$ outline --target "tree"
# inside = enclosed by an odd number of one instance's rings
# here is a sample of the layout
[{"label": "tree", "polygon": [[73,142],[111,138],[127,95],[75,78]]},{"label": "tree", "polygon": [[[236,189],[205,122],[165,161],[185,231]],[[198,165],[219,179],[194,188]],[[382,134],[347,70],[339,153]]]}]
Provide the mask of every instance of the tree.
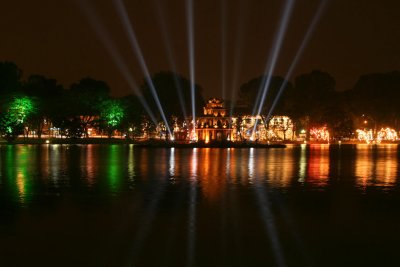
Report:
[{"label": "tree", "polygon": [[60,104],[63,100],[62,95],[63,97],[64,90],[62,86],[58,84],[56,80],[47,78],[41,75],[31,75],[23,85],[23,90],[25,94],[35,98],[36,106],[36,111],[29,121],[30,127],[34,129],[37,134],[40,140],[45,123],[48,123],[54,118],[55,114],[59,115],[60,108]]},{"label": "tree", "polygon": [[85,78],[76,83],[72,84],[69,93],[69,102],[70,114],[77,119],[79,119],[84,132],[85,137],[88,137],[88,129],[89,125],[95,123],[96,117],[100,112],[101,108],[101,103],[109,98],[109,94],[110,90],[109,86],[103,81],[95,80],[91,78]]},{"label": "tree", "polygon": [[0,96],[4,97],[6,95],[15,93],[19,90],[21,85],[22,71],[18,68],[16,64],[11,62],[6,61],[4,62],[0,62]]},{"label": "tree", "polygon": [[142,129],[141,125],[143,116],[144,116],[145,112],[137,96],[132,95],[128,95],[119,99],[119,100],[123,107],[125,111],[125,115],[121,123],[121,128],[128,132],[127,138],[132,138],[134,139],[142,134]]},{"label": "tree", "polygon": [[278,76],[266,77],[268,76],[260,76],[249,81],[241,86],[239,91],[238,102],[237,106],[241,106],[242,111],[240,112],[247,114],[252,114],[253,111],[258,112],[258,110],[263,92],[265,86],[266,88],[266,94],[260,110],[261,110],[260,114],[268,114],[271,110],[276,99],[276,104],[274,107],[274,113],[284,113],[285,102],[284,98],[280,99],[278,98],[283,94],[284,96],[289,89],[293,86],[282,77]]},{"label": "tree", "polygon": [[[191,85],[190,81],[182,76],[172,72],[161,72],[154,75],[150,79],[146,79],[141,87],[144,97],[149,105],[151,110],[161,119],[157,105],[153,95],[150,83],[153,84],[167,120],[173,116],[180,118],[184,118],[192,115]],[[195,106],[197,115],[201,112],[205,102],[201,94],[201,89],[196,83],[195,88]]]},{"label": "tree", "polygon": [[18,135],[22,133],[24,128],[24,124],[29,117],[33,114],[35,110],[35,106],[33,100],[29,97],[24,96],[20,97],[15,97],[8,105],[7,112],[3,112],[0,117],[0,132],[2,136],[6,138],[6,140],[11,141],[15,139]]},{"label": "tree", "polygon": [[400,72],[391,72],[389,73],[374,73],[361,76],[350,93],[351,101],[353,110],[356,116],[360,117],[363,115],[372,119],[374,124],[374,128],[381,126],[390,126],[399,129],[398,121],[397,121],[400,115],[400,108],[398,104],[398,100],[400,97]]},{"label": "tree", "polygon": [[122,120],[125,115],[125,111],[122,105],[119,101],[111,99],[110,100],[106,100],[102,102],[101,106],[101,110],[100,117],[105,126],[106,129],[108,134],[108,137],[111,138],[113,131],[121,124]]},{"label": "tree", "polygon": [[285,97],[286,109],[286,114],[290,116],[293,119],[297,129],[308,129],[312,126],[328,123],[324,120],[323,115],[327,109],[329,109],[336,104],[335,100],[337,96],[335,93],[335,80],[330,74],[317,70],[315,70],[310,73],[301,75],[295,78],[294,86],[288,91]]}]

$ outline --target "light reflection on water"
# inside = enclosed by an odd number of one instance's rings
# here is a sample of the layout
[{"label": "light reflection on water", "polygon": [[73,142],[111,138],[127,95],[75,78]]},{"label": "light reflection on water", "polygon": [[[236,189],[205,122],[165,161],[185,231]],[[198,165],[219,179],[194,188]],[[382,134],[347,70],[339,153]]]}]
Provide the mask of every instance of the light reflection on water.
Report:
[{"label": "light reflection on water", "polygon": [[307,182],[312,185],[320,188],[326,186],[328,182],[329,176],[329,170],[330,166],[329,163],[330,159],[329,152],[329,145],[322,144],[320,145],[310,145],[309,150],[309,154],[307,168]]},{"label": "light reflection on water", "polygon": [[171,184],[180,183],[198,183],[202,195],[210,201],[217,201],[227,188],[234,185],[251,186],[255,181],[265,183],[274,188],[289,188],[297,184],[307,185],[308,190],[325,190],[332,178],[350,183],[354,180],[354,187],[363,190],[369,187],[381,187],[386,191],[397,186],[399,173],[399,155],[397,145],[380,145],[376,146],[366,145],[349,146],[309,145],[292,146],[285,149],[192,149],[138,149],[131,145],[124,146],[116,145],[105,146],[93,145],[70,146],[60,145],[26,146],[22,145],[12,146],[2,145],[0,149],[1,190],[16,199],[22,204],[30,200],[35,188],[52,188],[60,190],[76,186],[89,189],[102,188],[103,192],[114,195],[127,190],[134,185],[135,179],[145,184],[148,179],[161,181],[168,179]]},{"label": "light reflection on water", "polygon": [[[41,255],[42,246],[46,246],[47,255],[57,261],[61,253],[67,266],[74,266],[75,260],[85,258],[93,266],[98,266],[109,260],[113,266],[183,266],[188,265],[207,266],[305,266],[304,262],[315,261],[315,266],[325,266],[332,261],[336,267],[349,258],[348,251],[357,250],[351,255],[356,265],[360,260],[359,254],[364,252],[364,263],[370,263],[368,256],[378,252],[386,255],[387,251],[394,251],[397,258],[398,225],[400,221],[399,202],[399,151],[397,146],[389,145],[370,146],[364,145],[310,145],[290,146],[285,149],[206,149],[136,148],[132,145],[1,145],[0,153],[0,234],[8,233],[8,253],[4,253],[12,263],[21,258],[14,255],[27,240],[26,235],[31,236],[34,242],[21,247],[33,254]],[[41,246],[37,245],[38,240],[44,240]],[[327,251],[335,251],[334,258]],[[394,247],[390,240],[396,240]]]},{"label": "light reflection on water", "polygon": [[378,187],[382,187],[386,190],[396,185],[398,178],[398,148],[394,145],[384,145],[376,146],[358,145],[357,148],[355,175],[357,180],[357,186],[363,189],[371,186]]}]

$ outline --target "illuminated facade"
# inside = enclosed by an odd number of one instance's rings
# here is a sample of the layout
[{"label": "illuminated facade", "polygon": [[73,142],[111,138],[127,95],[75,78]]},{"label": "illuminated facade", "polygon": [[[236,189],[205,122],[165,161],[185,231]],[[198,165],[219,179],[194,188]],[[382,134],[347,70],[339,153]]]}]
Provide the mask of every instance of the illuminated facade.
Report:
[{"label": "illuminated facade", "polygon": [[[239,124],[235,133],[236,140],[240,141],[251,140],[261,140],[259,141],[267,140],[268,136],[268,135],[264,122],[263,118],[260,115],[258,116],[245,115],[245,116],[238,117],[233,119],[234,122]],[[254,130],[254,126],[257,121],[257,124]]]},{"label": "illuminated facade", "polygon": [[[294,125],[292,120],[287,116],[272,116],[267,123],[264,118],[260,115],[256,116],[247,115],[236,118],[233,119],[234,124],[238,123],[240,124],[234,134],[237,140],[244,140],[270,141],[294,140]],[[254,126],[257,121],[257,125],[254,129]]]},{"label": "illuminated facade", "polygon": [[271,133],[272,138],[276,139],[277,140],[293,140],[294,138],[294,124],[292,120],[287,116],[274,116],[269,120],[268,124],[268,128]]},{"label": "illuminated facade", "polygon": [[231,140],[232,136],[231,118],[227,114],[227,110],[223,105],[223,101],[217,98],[209,99],[206,105],[203,109],[203,115],[197,118],[196,129],[196,136],[199,141],[203,141],[207,143],[210,141],[218,141]]}]

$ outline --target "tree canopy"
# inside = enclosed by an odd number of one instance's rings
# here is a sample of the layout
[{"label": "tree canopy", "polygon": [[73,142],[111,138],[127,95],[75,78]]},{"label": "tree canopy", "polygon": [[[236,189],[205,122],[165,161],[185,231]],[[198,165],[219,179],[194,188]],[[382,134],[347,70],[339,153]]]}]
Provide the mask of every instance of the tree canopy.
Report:
[{"label": "tree canopy", "polygon": [[[172,72],[161,72],[152,76],[150,80],[146,79],[141,87],[144,97],[152,110],[158,112],[158,108],[151,90],[150,81],[154,85],[157,95],[167,119],[171,118],[171,116],[175,116],[181,118],[192,115],[191,96],[191,82],[187,79],[180,75]],[[205,102],[202,96],[202,90],[199,85],[195,84],[195,101],[196,113],[201,112]]]}]

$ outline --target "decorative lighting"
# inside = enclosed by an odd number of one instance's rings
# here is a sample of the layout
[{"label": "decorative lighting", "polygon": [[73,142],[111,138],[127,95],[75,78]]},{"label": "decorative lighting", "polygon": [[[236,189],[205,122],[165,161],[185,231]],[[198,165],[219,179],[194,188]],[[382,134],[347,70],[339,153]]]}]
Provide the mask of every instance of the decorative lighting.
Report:
[{"label": "decorative lighting", "polygon": [[320,128],[316,128],[316,127],[310,129],[310,135],[313,139],[317,140],[328,141],[329,143],[330,137],[329,131],[328,131],[326,126]]},{"label": "decorative lighting", "polygon": [[374,139],[372,130],[365,130],[357,129],[356,131],[357,135],[357,139],[360,141],[364,141],[368,144],[370,144]]}]

